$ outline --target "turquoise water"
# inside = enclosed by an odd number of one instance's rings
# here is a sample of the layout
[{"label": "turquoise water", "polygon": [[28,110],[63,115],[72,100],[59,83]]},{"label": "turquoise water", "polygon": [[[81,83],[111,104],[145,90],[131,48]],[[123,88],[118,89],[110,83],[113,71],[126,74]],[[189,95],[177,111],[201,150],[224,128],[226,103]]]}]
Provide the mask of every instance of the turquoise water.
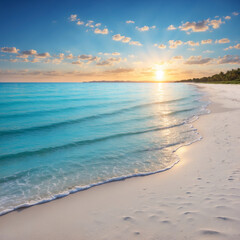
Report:
[{"label": "turquoise water", "polygon": [[54,199],[82,189],[107,182],[133,176],[143,175],[163,170],[172,167],[178,160],[174,152],[179,147],[200,139],[195,129],[188,122],[205,112],[206,102],[201,101],[202,94],[194,86],[174,83],[169,84],[147,83],[28,83],[1,83],[0,88],[0,210],[2,214],[22,206],[30,205]]}]

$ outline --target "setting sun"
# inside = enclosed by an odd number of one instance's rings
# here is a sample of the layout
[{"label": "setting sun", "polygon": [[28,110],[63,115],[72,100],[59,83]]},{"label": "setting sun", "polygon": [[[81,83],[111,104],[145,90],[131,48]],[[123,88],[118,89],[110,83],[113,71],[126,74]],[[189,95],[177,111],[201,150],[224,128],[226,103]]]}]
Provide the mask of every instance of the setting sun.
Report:
[{"label": "setting sun", "polygon": [[162,70],[157,70],[155,73],[156,80],[163,80],[164,75],[164,71]]}]

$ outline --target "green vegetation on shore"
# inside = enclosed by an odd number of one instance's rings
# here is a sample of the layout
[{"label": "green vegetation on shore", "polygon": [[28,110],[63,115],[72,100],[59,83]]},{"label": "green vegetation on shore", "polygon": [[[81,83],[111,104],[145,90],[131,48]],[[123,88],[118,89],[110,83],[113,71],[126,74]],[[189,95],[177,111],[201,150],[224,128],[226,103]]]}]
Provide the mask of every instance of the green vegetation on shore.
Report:
[{"label": "green vegetation on shore", "polygon": [[232,69],[231,71],[227,71],[226,73],[221,72],[212,76],[208,77],[196,78],[179,81],[182,82],[191,82],[208,83],[216,83],[229,84],[240,84],[240,68],[236,69]]}]

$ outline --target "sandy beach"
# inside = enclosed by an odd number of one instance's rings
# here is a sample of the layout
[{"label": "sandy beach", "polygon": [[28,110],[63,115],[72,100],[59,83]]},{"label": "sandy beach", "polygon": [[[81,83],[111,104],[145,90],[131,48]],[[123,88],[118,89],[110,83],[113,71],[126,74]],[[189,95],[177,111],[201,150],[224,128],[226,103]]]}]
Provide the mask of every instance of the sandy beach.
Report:
[{"label": "sandy beach", "polygon": [[235,240],[240,239],[240,156],[240,127],[239,123],[240,115],[240,85],[202,84],[196,84],[200,90],[205,92],[211,103],[209,107],[212,113],[202,116],[193,124],[204,139],[191,145],[180,148],[177,153],[182,160],[170,170],[149,176],[133,178],[123,181],[110,183],[95,187],[85,191],[79,192],[58,200],[9,213],[0,217],[0,240],[39,240],[45,239],[68,240],[97,239],[159,239],[163,240],[180,239],[230,239]]}]

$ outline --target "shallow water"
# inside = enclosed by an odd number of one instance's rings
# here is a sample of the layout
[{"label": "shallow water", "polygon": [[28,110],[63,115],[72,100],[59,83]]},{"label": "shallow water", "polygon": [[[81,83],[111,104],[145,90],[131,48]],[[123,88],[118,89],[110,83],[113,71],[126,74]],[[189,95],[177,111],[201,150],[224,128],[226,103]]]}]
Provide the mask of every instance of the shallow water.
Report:
[{"label": "shallow water", "polygon": [[205,112],[205,107],[207,103],[201,100],[202,94],[192,85],[173,83],[169,84],[147,83],[27,83],[0,84],[0,209],[1,213],[7,212],[20,206],[29,205],[48,200],[99,184],[113,180],[150,173],[163,170],[174,165],[178,159],[172,152],[180,146],[196,141],[199,137],[196,131],[188,122]]}]

